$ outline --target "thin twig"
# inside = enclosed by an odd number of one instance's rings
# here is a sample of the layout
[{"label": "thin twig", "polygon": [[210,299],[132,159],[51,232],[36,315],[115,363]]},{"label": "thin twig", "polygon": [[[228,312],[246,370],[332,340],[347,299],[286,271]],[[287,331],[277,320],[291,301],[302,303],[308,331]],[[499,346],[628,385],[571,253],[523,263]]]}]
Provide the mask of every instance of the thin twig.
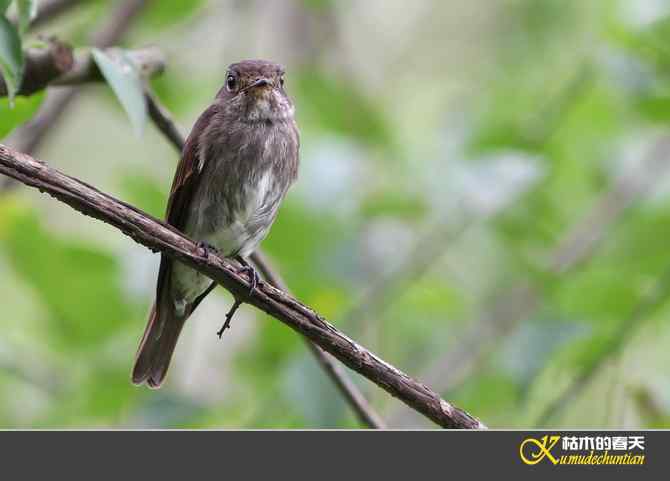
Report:
[{"label": "thin twig", "polygon": [[185,139],[170,113],[158,100],[151,90],[145,88],[145,97],[147,105],[147,110],[152,121],[157,128],[176,150],[180,156],[185,143]]},{"label": "thin twig", "polygon": [[[307,344],[319,363],[348,402],[362,423],[371,428],[382,429],[387,427],[381,418],[370,405],[357,387],[348,377],[339,365],[324,351],[310,341],[306,339]],[[150,90],[146,88],[145,93],[149,115],[154,124],[180,154],[183,149],[185,140],[170,113],[158,100]],[[252,260],[267,281],[280,290],[289,293],[290,291],[278,272],[272,268],[261,250],[252,255]]]},{"label": "thin twig", "polygon": [[0,172],[48,194],[84,214],[98,219],[117,228],[137,242],[154,251],[159,251],[207,276],[228,290],[235,298],[240,298],[307,337],[346,365],[441,426],[447,428],[481,429],[485,427],[479,420],[444,400],[427,386],[415,380],[375,355],[340,332],[315,311],[284,292],[266,283],[261,284],[250,294],[250,281],[238,274],[238,267],[227,260],[211,253],[204,255],[198,244],[189,239],[172,227],[153,218],[138,209],[92,187],[64,174],[29,156],[12,150],[0,143]]}]

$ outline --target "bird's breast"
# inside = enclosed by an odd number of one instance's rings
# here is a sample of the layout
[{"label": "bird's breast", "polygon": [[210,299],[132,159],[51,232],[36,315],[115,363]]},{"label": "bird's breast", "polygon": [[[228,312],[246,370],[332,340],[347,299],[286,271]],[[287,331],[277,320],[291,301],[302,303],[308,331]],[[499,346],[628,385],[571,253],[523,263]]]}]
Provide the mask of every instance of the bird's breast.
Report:
[{"label": "bird's breast", "polygon": [[186,228],[192,231],[187,233],[197,239],[206,241],[226,255],[250,253],[265,236],[277,213],[279,205],[295,176],[297,157],[297,139],[289,125],[281,124],[256,124],[252,127],[233,129],[217,145],[216,141],[205,150],[207,156],[203,175],[193,207],[192,223]]}]

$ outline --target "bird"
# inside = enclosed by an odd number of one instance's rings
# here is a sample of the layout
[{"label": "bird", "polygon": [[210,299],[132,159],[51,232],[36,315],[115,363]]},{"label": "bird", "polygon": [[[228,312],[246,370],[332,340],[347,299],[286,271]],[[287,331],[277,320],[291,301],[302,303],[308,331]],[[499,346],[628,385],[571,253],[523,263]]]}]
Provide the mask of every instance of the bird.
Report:
[{"label": "bird", "polygon": [[[298,174],[300,138],[295,118],[295,107],[286,90],[284,68],[279,64],[265,60],[243,60],[228,66],[224,83],[212,103],[197,119],[186,141],[175,174],[166,209],[166,222],[196,241],[206,251],[210,249],[225,257],[237,260],[249,276],[253,290],[257,282],[257,275],[247,260],[268,233],[278,214],[279,207]],[[185,322],[215,285],[213,280],[162,253],[156,287],[155,300],[136,356],[132,374],[132,383],[158,389],[164,380],[180,334]],[[228,315],[224,326],[218,334],[219,338],[231,319]],[[239,304],[236,298],[230,316]]]}]

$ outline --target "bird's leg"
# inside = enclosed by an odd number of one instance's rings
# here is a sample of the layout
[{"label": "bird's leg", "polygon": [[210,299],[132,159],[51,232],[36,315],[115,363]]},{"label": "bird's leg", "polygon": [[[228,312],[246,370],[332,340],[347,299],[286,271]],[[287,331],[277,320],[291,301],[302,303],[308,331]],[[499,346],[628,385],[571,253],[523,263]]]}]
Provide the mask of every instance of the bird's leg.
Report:
[{"label": "bird's leg", "polygon": [[201,256],[205,258],[205,259],[208,258],[209,251],[214,253],[219,254],[219,250],[215,247],[208,243],[203,241],[199,241],[197,242],[197,246],[201,251]]},{"label": "bird's leg", "polygon": [[[250,283],[250,288],[249,295],[252,295],[259,282],[259,276],[255,269],[243,258],[240,256],[234,256],[234,259],[238,261],[242,266],[237,272],[239,274],[244,273],[248,275]],[[235,296],[234,304],[232,306],[225,316],[225,321],[221,328],[217,333],[217,336],[221,339],[223,334],[226,329],[230,328],[231,321],[234,315],[242,303],[242,301]],[[206,249],[212,249],[216,252],[219,252],[208,244],[198,243],[199,247],[202,247]]]},{"label": "bird's leg", "polygon": [[[255,269],[244,259],[240,256],[234,256],[234,259],[238,261],[242,266],[237,272],[238,274],[245,273],[248,275],[251,284],[249,295],[252,295],[259,282],[259,276]],[[223,334],[226,329],[230,328],[230,325],[232,318],[242,303],[243,302],[236,297],[234,303],[230,309],[226,314],[224,323],[220,330],[217,332],[217,336],[221,339]]]},{"label": "bird's leg", "polygon": [[220,330],[216,333],[220,340],[221,339],[224,331],[230,327],[230,323],[234,314],[238,309],[242,303],[239,299],[235,298],[234,303],[230,309],[226,314],[224,323]]},{"label": "bird's leg", "polygon": [[259,275],[256,271],[245,259],[240,256],[235,256],[234,259],[238,261],[242,266],[237,272],[238,274],[245,273],[248,275],[250,282],[251,287],[250,288],[249,295],[252,295],[258,284],[260,279]]}]

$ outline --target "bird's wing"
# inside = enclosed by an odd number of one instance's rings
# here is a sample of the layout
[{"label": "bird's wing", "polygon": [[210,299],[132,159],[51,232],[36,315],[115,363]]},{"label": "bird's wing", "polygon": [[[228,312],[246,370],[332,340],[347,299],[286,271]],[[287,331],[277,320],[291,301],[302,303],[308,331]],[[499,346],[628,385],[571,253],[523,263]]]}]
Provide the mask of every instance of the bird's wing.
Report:
[{"label": "bird's wing", "polygon": [[[167,223],[183,231],[192,200],[200,180],[203,168],[200,164],[200,137],[217,111],[217,105],[213,104],[198,119],[185,143],[182,153],[182,157],[177,167],[168,201],[165,219]],[[162,255],[157,285],[157,292],[156,301],[160,302],[163,287],[170,275],[172,262],[167,256]]]},{"label": "bird's wing", "polygon": [[[215,284],[213,283],[182,312],[176,312],[174,300],[170,298],[170,278],[172,274],[173,261],[163,253],[161,260],[156,291],[156,299],[136,357],[135,366],[133,370],[133,383],[140,384],[146,381],[151,387],[159,387],[164,378],[184,322],[200,301],[205,297]],[[167,206],[166,221],[173,226],[182,231],[185,227],[190,206],[200,180],[203,166],[199,165],[201,157],[200,136],[217,110],[213,105],[200,116],[184,146],[181,159],[178,165]]]},{"label": "bird's wing", "polygon": [[167,205],[166,220],[169,224],[181,230],[185,228],[186,218],[196,188],[199,182],[204,165],[200,165],[200,137],[217,111],[217,105],[213,104],[198,119],[185,143],[181,158],[176,171]]}]

